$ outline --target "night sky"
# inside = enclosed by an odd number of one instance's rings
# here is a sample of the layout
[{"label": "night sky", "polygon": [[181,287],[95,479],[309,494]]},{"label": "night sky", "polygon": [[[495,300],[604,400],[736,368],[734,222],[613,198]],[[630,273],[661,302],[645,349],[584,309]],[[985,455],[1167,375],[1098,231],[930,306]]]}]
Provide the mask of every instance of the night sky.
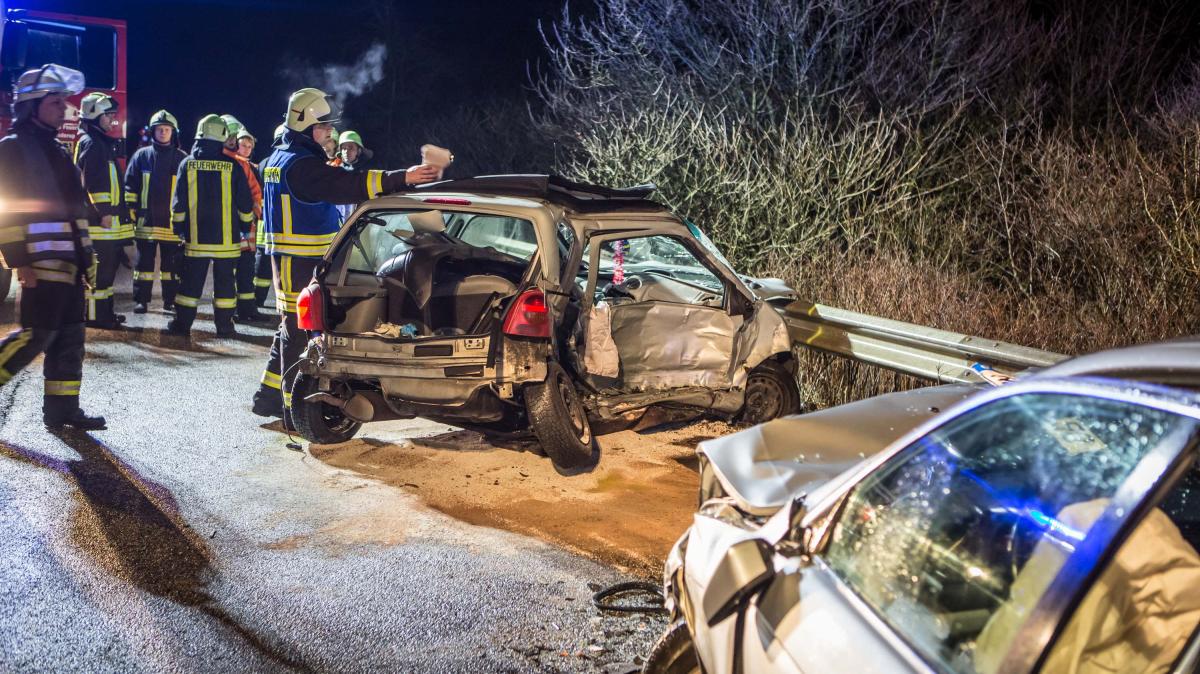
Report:
[{"label": "night sky", "polygon": [[[510,95],[527,86],[527,67],[544,53],[536,21],[558,18],[564,0],[423,0],[368,0],[337,3],[297,0],[7,0],[8,6],[126,19],[129,31],[129,133],[132,137],[153,111],[165,107],[179,118],[185,139],[192,135],[197,119],[209,112],[234,114],[260,139],[258,156],[264,155],[271,133],[282,118],[288,94],[300,86],[322,86],[321,82],[304,82],[301,74],[326,65],[347,65],[356,61],[373,44],[385,41],[392,72],[405,73],[396,84],[401,100],[414,101],[392,113],[410,120],[437,114],[437,108],[481,104],[496,96]],[[367,100],[348,98],[346,108],[348,122],[360,122]],[[389,9],[395,18],[389,30],[377,18]],[[394,84],[386,80],[365,95],[380,95]],[[415,156],[398,159],[415,163]],[[581,1],[572,0],[573,13]]]}]

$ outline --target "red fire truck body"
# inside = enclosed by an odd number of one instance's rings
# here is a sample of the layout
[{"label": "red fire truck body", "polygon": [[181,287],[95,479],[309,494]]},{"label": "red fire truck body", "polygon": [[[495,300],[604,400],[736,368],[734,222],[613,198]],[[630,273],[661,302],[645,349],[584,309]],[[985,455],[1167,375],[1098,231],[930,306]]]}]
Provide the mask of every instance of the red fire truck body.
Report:
[{"label": "red fire truck body", "polygon": [[5,134],[11,123],[11,108],[13,84],[22,72],[49,63],[55,63],[84,72],[87,89],[70,99],[67,119],[58,138],[72,150],[77,139],[80,122],[79,110],[80,102],[88,93],[99,91],[110,95],[119,102],[117,121],[110,133],[115,138],[126,138],[127,92],[127,27],[125,21],[98,17],[63,14],[5,7],[5,3],[0,0],[0,135]]}]

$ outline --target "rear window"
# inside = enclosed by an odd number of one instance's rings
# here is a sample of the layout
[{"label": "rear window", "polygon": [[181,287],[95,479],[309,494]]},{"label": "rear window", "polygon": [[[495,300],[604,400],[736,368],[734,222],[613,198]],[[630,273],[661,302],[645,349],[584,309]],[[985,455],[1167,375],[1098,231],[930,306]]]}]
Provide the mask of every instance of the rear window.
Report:
[{"label": "rear window", "polygon": [[[447,235],[476,248],[490,248],[523,263],[529,263],[537,248],[534,225],[528,220],[500,215],[443,212]],[[392,258],[409,250],[410,246],[405,240],[416,233],[407,216],[417,211],[373,211],[368,214],[384,224],[361,223],[357,233],[351,240],[348,253],[343,249],[342,255],[349,254],[348,268],[353,271],[373,274]]]}]

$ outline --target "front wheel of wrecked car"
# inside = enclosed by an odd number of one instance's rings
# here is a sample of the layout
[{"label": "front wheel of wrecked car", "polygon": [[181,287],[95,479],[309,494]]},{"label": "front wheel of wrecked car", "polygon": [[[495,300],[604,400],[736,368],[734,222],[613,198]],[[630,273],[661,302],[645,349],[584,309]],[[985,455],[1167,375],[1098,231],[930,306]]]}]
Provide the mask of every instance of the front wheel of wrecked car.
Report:
[{"label": "front wheel of wrecked car", "polygon": [[320,444],[337,444],[351,439],[361,427],[361,423],[349,418],[339,408],[321,401],[306,401],[306,397],[318,392],[316,379],[304,374],[298,374],[293,383],[291,412],[292,421],[300,435],[310,442]]},{"label": "front wheel of wrecked car", "polygon": [[569,471],[594,466],[598,449],[582,402],[569,375],[556,363],[548,363],[546,380],[542,383],[527,386],[525,390],[525,403],[530,424],[544,451],[558,469]]},{"label": "front wheel of wrecked car", "polygon": [[642,670],[643,674],[691,674],[701,672],[696,652],[686,623],[679,621],[673,625],[656,641],[647,657]]},{"label": "front wheel of wrecked car", "polygon": [[749,425],[761,424],[776,418],[801,412],[802,408],[800,391],[795,377],[782,365],[773,361],[764,361],[750,373],[746,385],[744,405],[738,417],[739,422]]}]

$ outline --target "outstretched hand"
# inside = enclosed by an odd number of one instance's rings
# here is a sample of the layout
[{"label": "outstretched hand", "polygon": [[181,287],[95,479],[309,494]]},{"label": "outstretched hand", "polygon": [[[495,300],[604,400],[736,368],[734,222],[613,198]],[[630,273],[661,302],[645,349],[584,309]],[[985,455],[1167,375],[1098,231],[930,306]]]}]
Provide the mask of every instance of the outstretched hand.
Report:
[{"label": "outstretched hand", "polygon": [[405,174],[406,183],[410,185],[416,185],[428,183],[437,179],[439,172],[437,168],[428,164],[422,164],[408,168]]}]

